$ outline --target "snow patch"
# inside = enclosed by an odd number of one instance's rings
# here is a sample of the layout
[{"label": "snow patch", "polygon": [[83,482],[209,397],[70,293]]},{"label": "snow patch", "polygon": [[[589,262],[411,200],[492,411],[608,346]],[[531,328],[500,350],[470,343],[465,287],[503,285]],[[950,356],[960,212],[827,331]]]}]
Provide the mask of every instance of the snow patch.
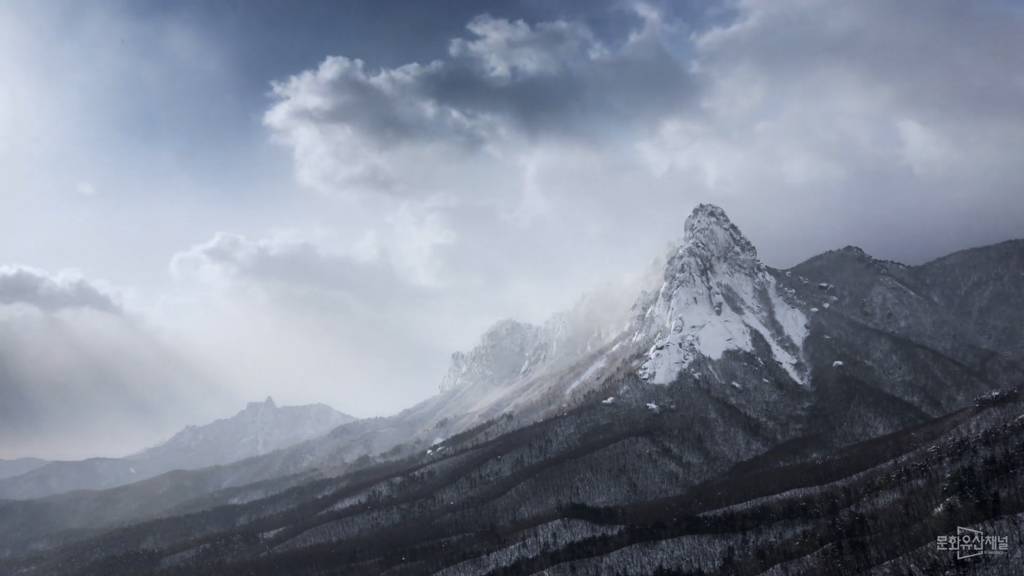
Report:
[{"label": "snow patch", "polygon": [[[656,338],[640,371],[641,377],[655,384],[670,384],[698,355],[717,361],[729,350],[753,352],[752,335],[755,330],[769,344],[773,356],[796,382],[807,383],[802,368],[802,347],[807,335],[807,320],[804,314],[783,299],[773,278],[762,272],[753,276],[731,272],[710,278],[710,282],[688,282],[669,297],[659,302],[659,318],[669,335]],[[736,308],[724,302],[722,293],[728,290],[734,295]]]}]

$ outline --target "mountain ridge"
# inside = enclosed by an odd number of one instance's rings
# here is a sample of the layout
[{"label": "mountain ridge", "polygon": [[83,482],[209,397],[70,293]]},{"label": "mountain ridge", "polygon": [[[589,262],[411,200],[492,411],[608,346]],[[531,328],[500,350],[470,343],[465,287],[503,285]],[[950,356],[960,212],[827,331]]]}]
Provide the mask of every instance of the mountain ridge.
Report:
[{"label": "mountain ridge", "polygon": [[[456,374],[473,376],[398,414],[341,425],[322,437],[232,465],[183,474],[204,486],[161,506],[106,516],[87,535],[36,521],[41,503],[20,503],[17,518],[34,525],[37,536],[10,542],[52,549],[54,533],[67,535],[55,557],[84,566],[80,574],[154,570],[186,574],[229,569],[244,573],[327,563],[355,573],[426,573],[428,566],[456,574],[565,569],[563,561],[597,574],[586,558],[600,558],[656,575],[658,567],[619,553],[655,534],[689,539],[695,532],[667,516],[643,523],[641,533],[623,523],[597,521],[621,507],[651,508],[665,502],[686,503],[702,485],[730,485],[730,471],[743,462],[783,485],[792,469],[811,470],[817,461],[863,455],[880,438],[916,438],[914,431],[937,425],[958,448],[973,428],[992,430],[1001,446],[1013,442],[1019,396],[995,396],[1004,407],[991,411],[993,392],[1024,383],[1017,331],[987,328],[1009,326],[1020,312],[999,307],[1016,302],[1022,287],[1012,281],[1024,273],[1024,243],[1002,245],[914,267],[877,260],[852,246],[818,255],[784,271],[764,266],[720,209],[700,207],[690,234],[667,260],[662,289],[645,291],[623,314],[627,320],[609,332],[587,322],[571,339],[579,346],[554,346],[542,328],[507,322],[481,338],[480,353],[464,352]],[[698,296],[698,319],[713,323],[725,315],[748,340],[707,353],[685,339],[663,340],[677,334],[701,336],[687,297]],[[654,382],[644,369],[653,349],[666,342],[691,352],[683,366]],[[724,546],[715,548],[703,570],[759,575],[770,566],[734,551],[732,572]],[[830,550],[850,536],[799,514],[789,519],[827,536],[820,545]],[[937,505],[944,496],[930,484],[922,504],[897,489],[894,496],[913,508]],[[795,562],[805,553],[806,541],[784,539],[786,552],[776,562]],[[807,332],[794,339],[778,318],[791,308]],[[119,500],[138,500],[160,485],[123,487]],[[972,306],[948,305],[966,286],[981,293]],[[660,553],[678,569],[687,565],[665,538]],[[69,498],[61,506],[96,506],[104,494]],[[145,529],[107,532],[113,524],[148,520]],[[931,463],[958,475],[974,461]],[[1009,483],[996,487],[1011,511],[1017,504]],[[39,558],[24,560],[28,573],[54,565]],[[903,471],[896,455],[878,466],[894,473]],[[834,500],[848,502],[848,495],[815,483]],[[915,458],[930,462],[918,438]],[[0,535],[20,536],[0,520]],[[395,546],[413,560],[396,563]],[[957,518],[972,522],[985,518],[965,512]],[[145,557],[130,556],[141,545],[148,546]],[[458,559],[447,551],[451,545],[463,552]],[[770,523],[757,528],[770,535]]]},{"label": "mountain ridge", "polygon": [[269,396],[264,402],[251,402],[242,410],[230,417],[219,419],[202,426],[189,425],[161,444],[122,458],[94,458],[78,461],[56,461],[47,463],[0,481],[0,498],[25,500],[45,497],[77,490],[91,490],[111,488],[148,479],[173,470],[188,470],[232,463],[287,447],[318,436],[339,425],[354,421],[353,417],[340,413],[323,404],[279,408]]},{"label": "mountain ridge", "polygon": [[49,462],[42,459],[29,457],[27,458],[18,458],[6,460],[0,460],[0,480],[21,475],[44,465]]}]

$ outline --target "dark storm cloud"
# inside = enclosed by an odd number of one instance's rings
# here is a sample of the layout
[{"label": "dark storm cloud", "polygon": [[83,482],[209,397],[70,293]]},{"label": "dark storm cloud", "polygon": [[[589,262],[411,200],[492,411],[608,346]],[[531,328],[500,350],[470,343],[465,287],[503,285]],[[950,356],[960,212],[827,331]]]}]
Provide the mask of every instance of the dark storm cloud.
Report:
[{"label": "dark storm cloud", "polygon": [[463,153],[501,144],[512,139],[565,138],[584,143],[615,138],[619,132],[650,124],[693,103],[694,88],[683,68],[661,42],[660,20],[629,20],[633,27],[610,39],[600,39],[583,23],[560,20],[532,23],[480,15],[467,24],[467,36],[453,39],[446,58],[389,68],[373,68],[361,60],[340,56],[327,57],[318,67],[274,84],[275,103],[263,119],[278,138],[293,147],[302,180],[319,188],[355,185],[387,191],[393,177],[393,148],[410,147],[421,150],[433,146]]},{"label": "dark storm cloud", "polygon": [[[275,85],[275,100],[264,123],[291,148],[300,183],[327,192],[352,191],[421,196],[443,193],[464,198],[486,196],[505,209],[519,198],[550,210],[581,203],[574,189],[586,185],[587,201],[603,203],[606,225],[622,216],[626,197],[635,207],[671,205],[680,212],[699,201],[717,201],[743,218],[771,261],[790,264],[816,250],[856,242],[881,255],[915,260],[963,246],[1012,236],[1024,217],[1015,152],[1024,146],[1024,48],[1021,7],[1002,2],[842,2],[809,1],[728,3],[686,14],[658,4],[622,3],[612,25],[570,10],[545,21],[481,16],[469,20],[464,33],[450,40],[446,56],[395,67],[381,67],[339,56]],[[551,168],[539,169],[537,159],[560,157],[566,166],[581,152],[616,168],[603,179],[578,174],[576,186],[560,174],[558,188],[551,186]],[[630,174],[629,194],[607,184]],[[802,223],[804,237],[781,235]],[[944,239],[934,237],[937,229],[953,231]]]},{"label": "dark storm cloud", "polygon": [[465,25],[465,36],[450,39],[445,57],[389,67],[369,64],[357,58],[334,56],[326,58],[316,71],[311,70],[274,84],[278,105],[267,114],[267,123],[277,130],[290,119],[342,124],[386,145],[406,139],[462,139],[474,130],[473,123],[496,117],[510,124],[510,128],[532,133],[593,135],[586,130],[595,117],[604,117],[604,123],[631,123],[677,110],[689,102],[693,88],[682,66],[657,38],[656,23],[645,21],[629,10],[619,10],[620,21],[601,39],[582,21],[552,20],[532,23],[519,19],[506,19],[485,14],[474,17]]},{"label": "dark storm cloud", "polygon": [[40,271],[22,267],[0,266],[0,304],[23,304],[35,307],[44,311],[55,311],[64,309],[83,308],[112,313],[121,313],[121,308],[111,295],[83,279],[64,276],[52,277]]},{"label": "dark storm cloud", "polygon": [[507,121],[510,128],[533,136],[605,137],[607,126],[629,127],[682,109],[691,103],[695,87],[680,65],[661,44],[638,28],[635,37],[623,34],[609,41],[601,41],[584,24],[561,21],[536,23],[532,26],[522,21],[506,21],[484,16],[474,19],[467,27],[473,39],[458,38],[451,41],[450,58],[437,74],[425,81],[427,94],[434,100],[480,116],[495,115]]}]

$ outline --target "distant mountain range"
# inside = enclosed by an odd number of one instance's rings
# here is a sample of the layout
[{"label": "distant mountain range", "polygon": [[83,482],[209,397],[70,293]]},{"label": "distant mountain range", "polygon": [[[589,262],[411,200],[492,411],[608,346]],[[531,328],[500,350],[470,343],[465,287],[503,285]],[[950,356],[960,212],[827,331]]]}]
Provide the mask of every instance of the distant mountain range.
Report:
[{"label": "distant mountain range", "polygon": [[0,460],[0,480],[11,477],[20,475],[45,465],[47,461],[36,458],[21,458],[10,460]]},{"label": "distant mountain range", "polygon": [[[323,404],[278,408],[269,396],[264,403],[253,402],[235,416],[219,420],[203,426],[189,426],[162,444],[125,458],[96,458],[79,461],[48,462],[37,460],[18,460],[0,466],[0,499],[32,499],[78,490],[92,490],[110,488],[144,480],[174,470],[190,470],[233,463],[250,457],[263,455],[317,437],[342,424],[354,421],[353,417],[338,412]],[[21,464],[19,473],[17,463]]]},{"label": "distant mountain range", "polygon": [[1018,388],[1024,380],[1024,240],[959,252],[917,267],[879,260],[852,246],[818,255],[786,271],[761,264],[756,250],[720,208],[702,204],[685,220],[683,241],[665,257],[663,271],[628,306],[595,294],[541,326],[506,320],[485,333],[475,349],[455,355],[438,395],[394,416],[344,423],[315,438],[231,464],[158,476],[115,489],[0,504],[0,568],[16,574],[672,574],[958,574],[957,556],[936,554],[936,538],[965,527],[1010,537],[1015,546],[1002,555],[987,555],[971,565],[972,574],[1017,574],[1024,557],[1024,400]]}]

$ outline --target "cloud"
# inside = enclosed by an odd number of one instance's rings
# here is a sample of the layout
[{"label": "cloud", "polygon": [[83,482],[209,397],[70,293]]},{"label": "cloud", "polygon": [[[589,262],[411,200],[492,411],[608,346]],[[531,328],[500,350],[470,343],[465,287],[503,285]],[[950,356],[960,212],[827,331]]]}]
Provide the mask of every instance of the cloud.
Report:
[{"label": "cloud", "polygon": [[0,458],[32,455],[47,458],[73,458],[103,455],[119,456],[151,445],[185,424],[221,415],[226,403],[234,407],[239,400],[227,397],[182,350],[136,312],[127,312],[114,294],[123,292],[69,272],[51,274],[28,267],[0,266]]},{"label": "cloud", "polygon": [[6,305],[21,304],[32,306],[40,310],[49,312],[67,309],[89,309],[112,314],[120,314],[122,310],[114,297],[108,292],[73,273],[66,272],[51,276],[42,271],[24,267],[10,266],[0,266],[0,304]]},{"label": "cloud", "polygon": [[[636,2],[599,33],[585,20],[561,19],[532,22],[483,15],[469,21],[464,34],[451,40],[445,58],[387,68],[340,56],[328,57],[320,66],[274,84],[274,102],[263,118],[271,133],[291,149],[299,182],[322,192],[380,194],[405,198],[448,197],[458,204],[484,203],[519,224],[565,217],[593,202],[592,226],[610,226],[625,213],[655,206],[682,214],[698,200],[723,203],[762,245],[770,262],[789,265],[815,251],[853,242],[886,256],[918,261],[964,245],[997,240],[1013,234],[1024,217],[1015,152],[1024,146],[1024,86],[1018,77],[1024,45],[1021,10],[1005,3],[862,2],[839,5],[819,0],[771,2],[740,2],[708,9],[720,16],[693,19],[696,29],[667,9]],[[653,215],[636,235],[676,236],[668,219]],[[591,173],[566,174],[583,159]],[[957,229],[951,237],[937,238],[934,229]],[[625,218],[643,222],[638,212]]]},{"label": "cloud", "polygon": [[378,415],[405,404],[401,399],[416,385],[435,388],[455,338],[464,337],[464,326],[445,327],[443,318],[459,306],[468,319],[478,314],[471,303],[459,305],[451,297],[459,289],[447,271],[446,250],[454,237],[443,221],[429,207],[405,205],[374,226],[355,230],[278,230],[256,238],[223,232],[174,255],[169,266],[178,286],[179,301],[170,301],[157,315],[181,341],[187,341],[227,387],[252,397],[271,395],[286,403],[326,402],[358,415]]},{"label": "cloud", "polygon": [[93,184],[89,182],[85,181],[81,181],[76,184],[75,189],[78,194],[83,197],[90,198],[95,196],[100,193]]},{"label": "cloud", "polygon": [[511,21],[484,15],[472,20],[466,28],[474,37],[470,39],[458,38],[451,40],[449,53],[453,59],[463,59],[481,71],[483,77],[493,79],[504,85],[515,80],[546,76],[555,76],[574,68],[585,67],[593,61],[607,55],[607,51],[588,28],[579,23],[562,21],[542,22],[535,26],[531,26],[522,20]]},{"label": "cloud", "polygon": [[222,390],[154,328],[129,316],[97,311],[93,308],[64,309],[49,313],[30,307],[0,307],[0,458],[31,456],[50,458],[79,458],[95,456],[120,456],[156,443],[188,423],[198,423],[226,413],[225,406],[238,406],[237,398],[226,398]]},{"label": "cloud", "polygon": [[[809,0],[771,3],[739,2],[735,19],[694,35],[694,78],[702,87],[699,111],[663,118],[658,134],[639,143],[665,179],[698,173],[701,185],[745,220],[749,218],[768,258],[792,262],[817,250],[857,242],[880,255],[915,261],[974,244],[998,241],[1017,234],[1024,219],[1024,201],[1017,191],[1024,183],[1013,152],[1024,146],[1024,85],[1014,71],[1022,65],[1024,12],[1005,3],[860,2],[839,4]],[[779,234],[779,226],[801,231],[801,237]]]},{"label": "cloud", "polygon": [[309,240],[269,238],[251,240],[239,235],[218,232],[212,239],[174,256],[171,265],[172,273],[179,278],[200,278],[206,281],[256,285],[266,289],[304,293],[315,291],[345,294],[356,299],[364,305],[381,304],[381,300],[394,297],[409,287],[392,267],[379,261],[375,255],[346,254],[333,252]]},{"label": "cloud", "polygon": [[0,458],[31,456],[60,459],[124,455],[157,443],[188,423],[200,423],[232,412],[249,397],[233,395],[218,383],[187,344],[172,337],[164,326],[157,325],[136,299],[131,289],[84,277],[74,270],[54,273],[23,266],[1,265],[0,270]]},{"label": "cloud", "polygon": [[276,139],[291,147],[300,183],[325,192],[362,191],[421,195],[452,187],[443,185],[454,176],[436,166],[448,164],[466,165],[465,158],[486,162],[495,170],[494,162],[518,162],[521,147],[543,138],[606,141],[615,134],[607,129],[615,123],[621,131],[655,115],[686,105],[689,85],[679,63],[650,35],[639,29],[608,46],[583,23],[560,20],[533,24],[481,15],[468,23],[469,37],[452,39],[447,58],[424,63],[414,62],[394,68],[370,69],[362,60],[330,55],[318,67],[273,84],[274,104],[263,117]]},{"label": "cloud", "polygon": [[198,278],[206,280],[238,280],[285,288],[299,288],[348,293],[361,299],[378,301],[382,297],[417,290],[436,288],[441,281],[442,264],[437,251],[454,240],[454,235],[433,212],[404,205],[389,216],[382,225],[366,230],[357,241],[345,245],[329,231],[310,234],[297,231],[281,231],[263,238],[251,239],[233,233],[219,232],[207,241],[175,254],[170,263],[171,274],[178,278]]}]

